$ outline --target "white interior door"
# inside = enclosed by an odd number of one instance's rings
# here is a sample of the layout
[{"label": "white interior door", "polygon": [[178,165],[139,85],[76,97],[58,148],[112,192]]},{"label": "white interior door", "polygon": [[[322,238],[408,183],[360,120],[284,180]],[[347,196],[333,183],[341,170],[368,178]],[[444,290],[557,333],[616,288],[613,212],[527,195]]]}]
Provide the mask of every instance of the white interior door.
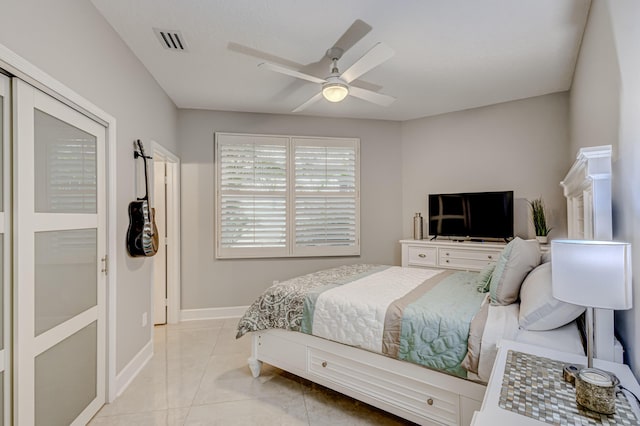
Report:
[{"label": "white interior door", "polygon": [[159,234],[159,241],[158,250],[154,258],[154,315],[153,319],[154,325],[167,324],[167,265],[166,232],[167,228],[166,223],[167,214],[166,195],[167,182],[166,175],[166,161],[158,155],[154,153],[153,168],[154,166],[153,181],[153,204],[155,212],[155,221]]},{"label": "white interior door", "polygon": [[160,249],[154,257],[154,290],[152,300],[154,308],[154,324],[175,323],[180,322],[180,240],[180,158],[157,143],[152,142],[152,153],[154,165],[152,182],[153,184],[151,204],[156,210],[156,222],[159,229],[161,240]]},{"label": "white interior door", "polygon": [[105,359],[106,279],[101,260],[106,255],[105,127],[20,80],[13,79],[14,142],[13,146],[14,190],[13,210],[14,312],[14,424],[57,425],[86,424],[105,402]]},{"label": "white interior door", "polygon": [[6,425],[11,424],[11,372],[10,368],[11,362],[11,311],[10,307],[11,299],[10,285],[11,281],[11,255],[10,220],[11,206],[10,197],[11,193],[10,162],[10,112],[11,108],[10,91],[10,79],[4,75],[0,74],[0,423]]}]

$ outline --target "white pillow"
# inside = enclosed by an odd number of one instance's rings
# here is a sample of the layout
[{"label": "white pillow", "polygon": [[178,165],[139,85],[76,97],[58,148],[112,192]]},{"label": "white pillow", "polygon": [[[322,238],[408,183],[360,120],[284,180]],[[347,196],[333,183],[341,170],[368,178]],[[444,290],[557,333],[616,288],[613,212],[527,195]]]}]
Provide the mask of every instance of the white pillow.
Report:
[{"label": "white pillow", "polygon": [[533,270],[525,279],[520,290],[520,301],[519,323],[520,327],[527,330],[538,331],[552,330],[565,325],[574,320],[585,311],[585,307],[571,304],[555,299],[552,295],[552,266],[549,261],[548,263],[544,263]]},{"label": "white pillow", "polygon": [[490,289],[491,303],[494,305],[508,305],[517,301],[521,285],[528,273],[540,264],[540,251],[538,242],[535,240],[526,240],[516,237],[504,248],[496,264],[490,283]]}]

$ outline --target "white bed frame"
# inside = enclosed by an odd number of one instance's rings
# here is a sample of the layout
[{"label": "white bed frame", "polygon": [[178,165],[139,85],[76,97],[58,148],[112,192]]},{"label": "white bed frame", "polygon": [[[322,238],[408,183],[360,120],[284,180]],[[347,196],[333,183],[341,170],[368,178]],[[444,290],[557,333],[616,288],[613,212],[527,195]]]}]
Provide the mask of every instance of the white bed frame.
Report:
[{"label": "white bed frame", "polygon": [[253,333],[253,347],[249,365],[255,378],[259,375],[262,362],[272,365],[419,424],[436,425],[469,425],[474,412],[480,409],[486,386],[482,384],[463,379],[413,364],[302,333],[275,329]]},{"label": "white bed frame", "polygon": [[[377,354],[301,333],[281,330],[268,330],[253,333],[252,357],[248,361],[254,377],[259,377],[262,361],[419,424],[448,425],[469,425],[475,410],[479,410],[486,390],[485,385]],[[611,233],[611,146],[581,149],[577,160],[562,183],[567,198],[569,235],[573,238],[605,238],[607,230]],[[608,325],[606,313],[603,319],[599,319],[595,343],[599,358],[608,359],[603,353],[613,353],[613,341],[606,336],[613,337],[613,317]]]}]

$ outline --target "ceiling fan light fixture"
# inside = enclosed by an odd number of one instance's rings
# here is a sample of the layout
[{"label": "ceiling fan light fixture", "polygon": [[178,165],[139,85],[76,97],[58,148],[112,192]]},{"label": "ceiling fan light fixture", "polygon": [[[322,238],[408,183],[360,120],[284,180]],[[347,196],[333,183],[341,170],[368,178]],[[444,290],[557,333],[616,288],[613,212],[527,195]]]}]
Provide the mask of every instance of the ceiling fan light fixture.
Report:
[{"label": "ceiling fan light fixture", "polygon": [[330,82],[324,84],[322,90],[323,97],[328,101],[333,102],[339,102],[345,99],[349,92],[348,86],[342,83],[338,82]]}]

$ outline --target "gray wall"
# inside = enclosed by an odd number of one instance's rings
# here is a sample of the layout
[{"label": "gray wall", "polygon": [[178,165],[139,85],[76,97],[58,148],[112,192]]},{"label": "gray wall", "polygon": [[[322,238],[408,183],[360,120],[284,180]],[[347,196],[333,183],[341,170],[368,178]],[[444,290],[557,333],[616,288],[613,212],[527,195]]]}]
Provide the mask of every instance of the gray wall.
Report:
[{"label": "gray wall", "polygon": [[[401,236],[401,170],[400,123],[389,121],[320,118],[289,115],[256,114],[194,110],[180,110],[178,124],[182,174],[182,309],[242,306],[250,304],[260,293],[274,281],[338,265],[359,262],[390,264],[400,264],[400,252],[398,242]],[[293,135],[359,137],[361,142],[361,257],[240,260],[216,260],[214,250],[214,135],[216,131]]]},{"label": "gray wall", "polygon": [[542,196],[548,209],[548,223],[552,227],[551,238],[566,236],[566,203],[559,183],[566,174],[572,162],[568,160],[568,98],[567,92],[543,96],[404,122],[402,126],[403,237],[411,237],[411,218],[415,212],[427,213],[427,194],[434,193],[513,190],[516,201],[514,210],[516,235],[531,237],[535,236],[529,217],[528,200]]},{"label": "gray wall", "polygon": [[[517,200],[517,229],[522,236],[531,235],[527,199],[543,196],[549,208],[551,226],[555,228],[551,235],[556,237],[566,235],[566,206],[559,183],[570,167],[568,124],[568,93],[561,93],[400,123],[395,122],[190,110],[180,110],[178,124],[182,173],[182,309],[240,306],[247,305],[274,281],[341,264],[359,262],[400,264],[398,239],[411,236],[412,215],[418,211],[426,212],[426,197],[429,192],[485,191],[514,189]],[[361,170],[362,249],[360,258],[320,258],[245,260],[216,260],[214,250],[214,135],[216,131],[254,133],[361,137]]]},{"label": "gray wall", "polygon": [[[613,148],[613,202],[614,240],[632,242],[632,266],[637,278],[640,268],[640,195],[638,188],[640,173],[640,102],[640,56],[637,49],[637,42],[640,38],[640,29],[637,24],[640,17],[640,2],[632,0],[593,0],[571,91],[571,104],[572,156],[581,147],[611,144]],[[633,308],[628,311],[616,311],[616,330],[626,350],[626,360],[630,365],[636,377],[640,377],[640,286],[637,279],[633,279]]]},{"label": "gray wall", "polygon": [[176,152],[177,109],[151,76],[89,1],[79,0],[37,1],[33,0],[3,0],[0,15],[0,42],[7,47],[117,119],[117,157],[118,171],[116,193],[117,199],[118,271],[116,279],[117,305],[117,356],[116,363],[118,372],[150,341],[151,326],[141,327],[141,319],[144,312],[151,313],[150,298],[152,261],[128,258],[124,243],[128,222],[127,206],[134,198],[134,161],[132,155],[132,141],[138,137],[146,141],[151,139]]}]

